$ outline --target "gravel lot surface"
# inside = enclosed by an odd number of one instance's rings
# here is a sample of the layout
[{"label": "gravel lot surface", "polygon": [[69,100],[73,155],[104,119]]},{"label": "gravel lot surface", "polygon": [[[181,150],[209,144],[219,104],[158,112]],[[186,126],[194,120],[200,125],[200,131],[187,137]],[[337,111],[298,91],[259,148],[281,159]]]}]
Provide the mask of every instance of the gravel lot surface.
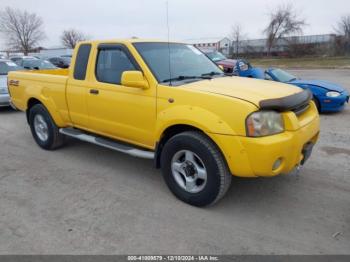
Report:
[{"label": "gravel lot surface", "polygon": [[[335,114],[325,114],[321,116],[322,125],[321,136],[311,158],[299,175],[286,175],[273,178],[249,179],[234,178],[230,190],[225,198],[213,207],[201,209],[189,206],[177,200],[166,187],[158,170],[154,169],[151,161],[131,157],[87,143],[71,140],[65,148],[52,152],[43,151],[34,143],[23,113],[0,108],[0,254],[158,254],[162,253],[181,254],[350,254],[350,106],[345,111]],[[292,72],[304,78],[323,79],[338,82],[350,90],[350,70],[299,70]]]}]

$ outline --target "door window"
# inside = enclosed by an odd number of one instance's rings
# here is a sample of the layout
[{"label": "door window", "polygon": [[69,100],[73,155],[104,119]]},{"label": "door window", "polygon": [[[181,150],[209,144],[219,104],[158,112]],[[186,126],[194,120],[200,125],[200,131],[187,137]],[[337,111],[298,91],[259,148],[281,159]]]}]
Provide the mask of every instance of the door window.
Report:
[{"label": "door window", "polygon": [[131,61],[126,53],[121,49],[117,48],[115,49],[102,49],[99,51],[96,68],[96,77],[99,82],[111,83],[121,85],[121,76],[124,71],[132,71],[137,70],[133,63]]}]

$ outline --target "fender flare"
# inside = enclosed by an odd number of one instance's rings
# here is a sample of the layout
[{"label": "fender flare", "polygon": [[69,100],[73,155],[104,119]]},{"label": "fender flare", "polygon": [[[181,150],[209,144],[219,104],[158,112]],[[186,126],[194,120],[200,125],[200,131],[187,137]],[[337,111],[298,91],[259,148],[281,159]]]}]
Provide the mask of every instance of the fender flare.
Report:
[{"label": "fender flare", "polygon": [[235,131],[222,119],[217,115],[212,112],[207,110],[200,107],[191,106],[187,105],[181,105],[169,108],[165,110],[160,112],[157,117],[158,121],[155,134],[157,140],[159,141],[161,137],[165,130],[172,126],[177,125],[185,125],[192,126],[204,132],[209,133],[215,133],[229,135],[236,135]]},{"label": "fender flare", "polygon": [[65,121],[64,121],[55,104],[52,99],[46,97],[42,95],[38,96],[32,96],[27,100],[26,105],[26,109],[27,119],[28,121],[28,118],[30,107],[34,106],[30,104],[32,104],[31,101],[36,101],[38,102],[34,102],[34,105],[39,103],[43,105],[47,110],[54,122],[57,126],[65,126]]}]

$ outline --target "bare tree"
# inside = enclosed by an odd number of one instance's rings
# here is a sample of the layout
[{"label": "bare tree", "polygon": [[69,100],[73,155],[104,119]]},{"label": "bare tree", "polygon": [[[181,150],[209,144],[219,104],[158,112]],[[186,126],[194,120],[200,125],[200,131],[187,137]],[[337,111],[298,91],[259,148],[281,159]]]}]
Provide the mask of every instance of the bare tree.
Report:
[{"label": "bare tree", "polygon": [[342,16],[335,27],[335,32],[340,36],[337,36],[335,46],[336,53],[341,54],[350,54],[350,14],[348,15]]},{"label": "bare tree", "polygon": [[350,14],[348,15],[342,16],[338,22],[335,28],[336,33],[345,37],[348,39],[350,39]]},{"label": "bare tree", "polygon": [[291,4],[282,5],[278,6],[275,10],[270,13],[270,19],[269,23],[263,32],[267,35],[267,42],[268,54],[270,54],[272,48],[275,44],[277,40],[289,35],[297,33],[302,33],[302,29],[306,24],[304,19],[298,17],[297,12]]},{"label": "bare tree", "polygon": [[234,48],[233,52],[235,53],[236,57],[238,57],[239,51],[240,46],[241,48],[241,42],[245,36],[244,36],[242,28],[243,27],[239,24],[237,23],[232,26],[231,27],[230,36],[229,36],[233,41],[233,48]]},{"label": "bare tree", "polygon": [[77,43],[81,41],[87,40],[88,38],[85,34],[77,30],[74,29],[64,30],[61,36],[61,41],[62,43],[65,47],[74,49]]},{"label": "bare tree", "polygon": [[0,11],[0,31],[6,40],[6,44],[11,48],[22,52],[26,55],[32,50],[45,38],[45,34],[43,31],[43,20],[38,16],[34,13],[30,13],[26,11],[22,11],[18,9],[14,9],[7,6],[3,11]]}]

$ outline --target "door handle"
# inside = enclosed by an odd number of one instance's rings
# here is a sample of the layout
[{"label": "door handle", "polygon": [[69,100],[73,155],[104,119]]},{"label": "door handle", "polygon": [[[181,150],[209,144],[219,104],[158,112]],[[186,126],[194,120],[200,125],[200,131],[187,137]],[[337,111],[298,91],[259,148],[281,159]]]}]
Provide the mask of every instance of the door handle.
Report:
[{"label": "door handle", "polygon": [[99,94],[99,90],[95,89],[90,89],[90,94],[98,95]]}]

